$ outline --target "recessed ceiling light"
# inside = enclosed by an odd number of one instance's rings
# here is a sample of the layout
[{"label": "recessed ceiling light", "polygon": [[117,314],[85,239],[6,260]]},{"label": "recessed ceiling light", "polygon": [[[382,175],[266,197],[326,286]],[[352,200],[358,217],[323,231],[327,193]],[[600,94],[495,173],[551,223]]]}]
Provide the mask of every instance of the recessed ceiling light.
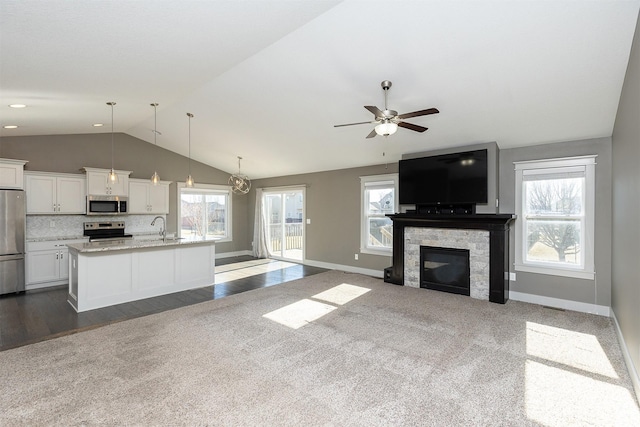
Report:
[{"label": "recessed ceiling light", "polygon": [[23,104],[10,104],[9,107],[14,108],[24,108],[28,106],[24,104]]},{"label": "recessed ceiling light", "polygon": [[16,125],[4,125],[3,128],[8,129],[14,129],[19,127]]},{"label": "recessed ceiling light", "polygon": [[101,123],[97,123],[93,124],[93,127],[101,127],[104,125]]}]

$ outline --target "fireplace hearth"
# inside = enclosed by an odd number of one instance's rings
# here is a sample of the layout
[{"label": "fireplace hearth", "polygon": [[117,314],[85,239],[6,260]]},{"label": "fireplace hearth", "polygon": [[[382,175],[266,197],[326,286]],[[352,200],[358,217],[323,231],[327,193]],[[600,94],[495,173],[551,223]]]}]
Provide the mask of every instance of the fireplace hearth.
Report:
[{"label": "fireplace hearth", "polygon": [[465,249],[445,248],[426,246],[420,246],[420,287],[423,288],[470,296],[470,279],[469,250]]}]

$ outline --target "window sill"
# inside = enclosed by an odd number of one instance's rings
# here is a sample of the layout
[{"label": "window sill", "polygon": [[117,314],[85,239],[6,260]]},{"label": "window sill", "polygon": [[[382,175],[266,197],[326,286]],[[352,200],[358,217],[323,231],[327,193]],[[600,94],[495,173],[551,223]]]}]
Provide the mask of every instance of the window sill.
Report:
[{"label": "window sill", "polygon": [[360,248],[360,253],[372,255],[386,256],[390,257],[394,254],[393,253],[391,248],[387,249],[381,249],[377,250],[368,248]]},{"label": "window sill", "polygon": [[582,270],[576,270],[557,268],[538,266],[516,264],[514,267],[516,271],[558,276],[574,278],[588,280],[595,280],[595,272],[593,272]]}]

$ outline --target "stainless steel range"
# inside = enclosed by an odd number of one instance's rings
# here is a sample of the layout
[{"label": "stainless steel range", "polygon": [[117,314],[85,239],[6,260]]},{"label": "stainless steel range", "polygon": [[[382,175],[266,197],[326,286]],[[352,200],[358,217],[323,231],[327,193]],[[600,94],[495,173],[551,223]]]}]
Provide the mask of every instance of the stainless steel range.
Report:
[{"label": "stainless steel range", "polygon": [[115,241],[128,239],[132,239],[132,234],[125,234],[125,223],[122,221],[104,221],[102,222],[84,222],[84,236],[88,236],[91,242],[98,241]]}]

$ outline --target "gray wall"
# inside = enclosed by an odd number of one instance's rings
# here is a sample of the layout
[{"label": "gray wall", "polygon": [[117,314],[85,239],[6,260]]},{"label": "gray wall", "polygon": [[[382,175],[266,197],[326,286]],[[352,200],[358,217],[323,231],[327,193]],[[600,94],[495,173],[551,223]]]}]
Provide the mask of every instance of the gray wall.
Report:
[{"label": "gray wall", "polygon": [[[360,268],[378,270],[382,276],[382,270],[391,265],[391,256],[372,255],[359,253],[360,246],[360,223],[361,217],[360,176],[397,173],[397,163],[392,164],[297,175],[257,180],[252,183],[255,188],[275,187],[295,185],[306,185],[306,210],[307,218],[311,219],[311,224],[306,225],[306,260],[345,265]],[[250,210],[251,229],[252,231],[255,207],[255,192],[251,191]],[[354,259],[355,253],[359,254],[359,261]]]},{"label": "gray wall", "polygon": [[[639,17],[620,101],[612,138],[613,162],[613,247],[611,260],[613,269],[612,280],[612,309],[617,319],[628,350],[636,370],[640,370],[640,168],[639,164],[640,158],[640,17]],[[640,399],[640,384],[636,384],[636,391]]]},{"label": "gray wall", "polygon": [[[597,155],[596,161],[595,234],[595,260],[596,280],[585,280],[517,271],[516,280],[510,284],[510,290],[530,294],[604,306],[609,306],[611,301],[611,149],[611,137],[585,140],[565,142],[510,149],[501,149],[500,154],[500,213],[515,213],[515,172],[513,162],[517,161],[546,159],[587,155]],[[515,224],[511,226],[510,239],[510,269],[512,272],[515,259]]]},{"label": "gray wall", "polygon": [[[107,169],[111,167],[111,133],[95,134],[6,137],[0,138],[0,157],[28,160],[25,170],[70,173],[81,173],[80,169],[85,166]],[[116,133],[114,143],[114,165],[116,169],[132,171],[131,178],[149,179],[156,169],[163,181],[184,181],[188,173],[188,158],[125,134]],[[249,250],[251,239],[247,229],[247,196],[233,196],[233,242],[218,244],[216,248],[217,253],[245,250]],[[192,160],[191,171],[196,183],[226,184],[230,174]]]}]

